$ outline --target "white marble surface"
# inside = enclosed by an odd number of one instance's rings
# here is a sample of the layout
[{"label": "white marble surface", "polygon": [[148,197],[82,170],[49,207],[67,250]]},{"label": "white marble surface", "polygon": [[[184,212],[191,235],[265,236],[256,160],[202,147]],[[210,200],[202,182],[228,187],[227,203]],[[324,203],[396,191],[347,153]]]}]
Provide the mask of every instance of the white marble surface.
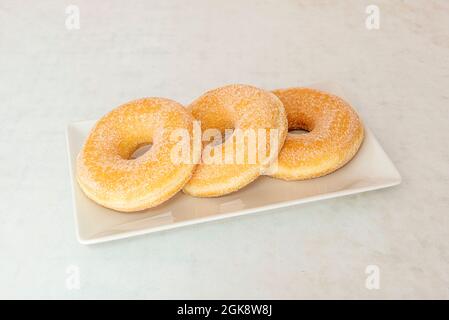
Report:
[{"label": "white marble surface", "polygon": [[[449,298],[449,108],[449,3],[445,1],[311,1],[207,1],[117,1],[99,2],[74,0],[81,10],[81,29],[69,31],[65,27],[65,8],[71,2],[44,0],[34,4],[11,0],[1,0],[0,10],[0,298]],[[156,95],[170,97],[186,104],[206,89],[233,82],[248,83],[267,88],[284,87],[331,80],[349,89],[363,105],[358,107],[365,122],[374,132],[402,174],[403,182],[399,187],[192,227],[88,247],[78,244],[75,237],[64,135],[65,124],[73,121],[98,118],[112,107],[136,97]],[[380,30],[368,31],[365,27],[365,7],[372,3],[379,6],[381,14]],[[365,288],[366,265],[379,265],[381,278],[379,291]],[[66,268],[72,264],[80,267],[80,290],[67,290],[66,285]]]}]

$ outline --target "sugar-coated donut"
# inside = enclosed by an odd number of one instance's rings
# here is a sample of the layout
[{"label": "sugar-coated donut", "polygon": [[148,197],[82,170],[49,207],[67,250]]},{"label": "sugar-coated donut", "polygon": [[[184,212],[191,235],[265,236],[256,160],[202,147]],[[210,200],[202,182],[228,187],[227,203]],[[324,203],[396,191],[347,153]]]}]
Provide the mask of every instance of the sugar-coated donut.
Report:
[{"label": "sugar-coated donut", "polygon": [[[181,129],[188,133],[192,143],[193,118],[189,112],[181,105],[174,101],[162,98],[146,98],[127,103],[113,110],[98,121],[90,133],[77,159],[77,179],[83,191],[89,198],[106,207],[119,211],[128,212],[141,210],[158,205],[171,197],[180,190],[190,178],[200,155],[200,150],[195,155],[195,148],[189,148],[191,160],[184,163],[173,163],[171,152],[177,143],[171,136],[172,131]],[[131,159],[132,153],[144,144],[151,144],[151,149],[136,159]]]},{"label": "sugar-coated donut", "polygon": [[[287,132],[287,120],[284,108],[281,101],[272,93],[248,85],[230,85],[207,92],[197,99],[188,107],[194,117],[201,122],[201,128],[204,134],[205,130],[212,129],[218,129],[222,134],[227,129],[235,129],[222,144],[210,144],[203,148],[202,160],[196,169],[190,181],[184,186],[183,191],[188,194],[200,197],[211,197],[223,195],[236,191],[253,181],[267,169],[277,157],[280,149],[284,143]],[[261,131],[266,138],[258,140],[257,148],[266,150],[265,157],[257,157],[256,161],[251,161],[249,142],[245,139],[243,143],[238,144],[238,132]],[[204,163],[205,154],[221,155],[218,163]],[[238,162],[235,155],[239,153],[244,155],[244,161]],[[229,150],[233,150],[234,157],[225,160]],[[276,141],[270,138],[268,133],[276,133]]]},{"label": "sugar-coated donut", "polygon": [[331,173],[346,164],[357,152],[364,138],[364,129],[359,117],[351,106],[341,98],[318,90],[307,88],[290,88],[272,91],[283,103],[287,114],[289,130],[295,130],[300,129],[308,131],[308,133],[298,135],[289,133],[279,155],[277,172],[271,175],[274,177],[289,180],[300,180],[318,177]]}]

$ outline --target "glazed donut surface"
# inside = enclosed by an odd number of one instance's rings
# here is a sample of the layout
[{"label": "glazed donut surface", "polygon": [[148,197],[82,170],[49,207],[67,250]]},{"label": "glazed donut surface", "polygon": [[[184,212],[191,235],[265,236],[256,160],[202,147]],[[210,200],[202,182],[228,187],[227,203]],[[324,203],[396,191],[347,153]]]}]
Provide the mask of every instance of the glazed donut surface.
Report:
[{"label": "glazed donut surface", "polygon": [[[174,101],[161,98],[146,98],[127,103],[113,110],[98,121],[92,130],[77,158],[77,179],[82,189],[87,196],[96,202],[106,207],[119,211],[127,212],[141,210],[155,206],[170,198],[183,187],[190,178],[200,153],[194,154],[194,148],[190,148],[191,162],[174,164],[171,157],[171,152],[177,142],[170,138],[172,131],[179,129],[186,130],[192,139],[193,118],[183,106]],[[132,153],[144,144],[151,144],[151,148],[141,156],[135,159],[131,159]]]},{"label": "glazed donut surface", "polygon": [[274,177],[289,180],[303,180],[322,176],[331,173],[346,164],[357,152],[363,140],[364,132],[362,123],[353,108],[341,98],[318,90],[307,88],[290,88],[272,91],[283,103],[287,114],[289,131],[301,129],[309,132],[302,134],[288,134],[284,145],[279,155],[277,172],[271,175]]},{"label": "glazed donut surface", "polygon": [[[272,93],[248,85],[229,85],[205,93],[188,106],[194,117],[201,122],[201,128],[203,132],[209,128],[218,129],[222,133],[227,129],[234,129],[234,133],[221,144],[213,146],[209,145],[203,148],[203,160],[206,149],[213,154],[218,153],[224,155],[230,144],[234,144],[231,148],[236,153],[238,148],[244,148],[245,158],[243,163],[207,163],[201,162],[197,167],[190,181],[184,186],[183,191],[188,194],[200,197],[211,197],[223,195],[236,191],[253,181],[266,170],[277,157],[278,153],[284,142],[287,132],[287,121],[285,111],[281,101]],[[244,130],[277,129],[278,149],[271,145],[270,137],[266,137],[265,145],[267,157],[266,162],[259,159],[253,163],[248,160],[248,143],[238,145],[236,141],[236,129]]]}]

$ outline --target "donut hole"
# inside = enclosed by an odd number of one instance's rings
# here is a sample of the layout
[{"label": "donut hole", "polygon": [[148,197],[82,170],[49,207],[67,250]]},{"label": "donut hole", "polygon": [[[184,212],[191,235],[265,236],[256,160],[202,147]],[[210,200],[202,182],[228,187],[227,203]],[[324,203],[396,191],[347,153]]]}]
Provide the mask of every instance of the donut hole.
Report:
[{"label": "donut hole", "polygon": [[152,143],[141,143],[143,144],[139,144],[132,154],[130,155],[129,159],[132,160],[136,159],[142,156],[151,149],[152,145]]},{"label": "donut hole", "polygon": [[289,130],[288,133],[292,135],[301,135],[309,133],[310,131],[303,129],[291,129],[293,130]]}]

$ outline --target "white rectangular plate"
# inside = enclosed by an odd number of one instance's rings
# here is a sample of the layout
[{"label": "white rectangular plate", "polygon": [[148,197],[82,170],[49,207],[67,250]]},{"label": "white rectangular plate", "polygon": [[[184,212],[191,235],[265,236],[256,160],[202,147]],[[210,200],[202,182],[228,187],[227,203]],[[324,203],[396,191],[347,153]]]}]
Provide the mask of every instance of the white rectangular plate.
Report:
[{"label": "white rectangular plate", "polygon": [[[75,164],[76,158],[90,130],[94,126],[95,121],[85,121],[70,124],[67,128],[67,141],[76,226],[78,239],[81,244],[90,244],[113,240],[210,221],[242,215],[314,201],[358,193],[366,191],[389,187],[400,183],[401,177],[393,164],[383,150],[370,130],[365,127],[366,133],[364,141],[358,153],[347,165],[333,173],[320,178],[304,181],[288,182],[267,177],[261,177],[242,190],[222,197],[214,198],[196,198],[188,196],[180,192],[172,198],[160,206],[137,213],[120,213],[100,206],[86,197],[78,185],[75,176]],[[339,95],[349,101],[347,97],[337,87],[328,85],[314,86]]]}]

